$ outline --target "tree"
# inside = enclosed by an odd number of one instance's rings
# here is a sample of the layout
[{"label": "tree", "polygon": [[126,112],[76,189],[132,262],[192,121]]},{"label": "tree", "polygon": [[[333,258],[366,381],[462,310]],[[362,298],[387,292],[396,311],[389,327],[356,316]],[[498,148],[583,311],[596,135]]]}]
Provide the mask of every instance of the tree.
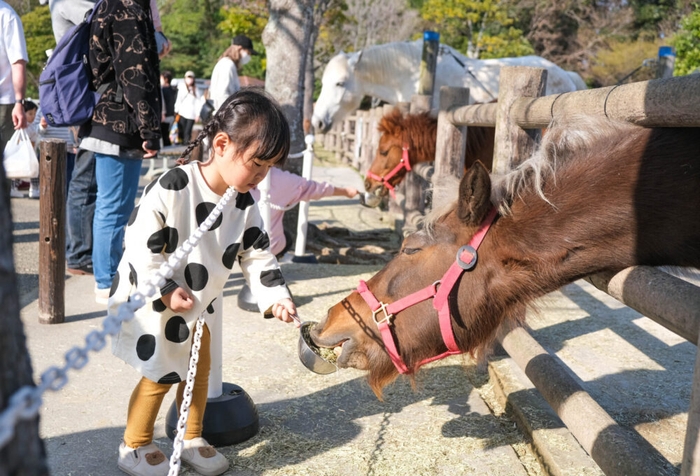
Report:
[{"label": "tree", "polygon": [[682,19],[680,30],[677,33],[672,39],[671,43],[676,49],[676,58],[674,74],[678,76],[688,74],[697,70],[700,66],[700,5],[694,4],[694,11]]},{"label": "tree", "polygon": [[477,59],[483,57],[488,58],[525,55],[533,53],[533,48],[523,36],[523,32],[519,29],[514,27],[514,21],[511,17],[506,5],[499,0],[426,0],[423,4],[421,10],[421,16],[430,26],[441,34],[441,41],[465,53],[468,57]]},{"label": "tree", "polygon": [[[291,152],[301,152],[305,147],[303,125],[304,92],[307,52],[310,46],[314,0],[269,0],[269,19],[262,36],[268,60],[265,83],[265,88],[280,104],[289,123],[291,135]],[[286,230],[295,231],[298,217],[298,207],[285,213],[283,222]],[[301,160],[288,160],[285,166],[287,170],[300,175],[302,168]]]}]

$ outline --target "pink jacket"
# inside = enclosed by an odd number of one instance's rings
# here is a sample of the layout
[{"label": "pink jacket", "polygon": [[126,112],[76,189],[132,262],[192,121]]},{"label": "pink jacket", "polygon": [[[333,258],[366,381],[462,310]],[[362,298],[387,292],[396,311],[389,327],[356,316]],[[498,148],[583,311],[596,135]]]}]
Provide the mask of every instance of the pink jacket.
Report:
[{"label": "pink jacket", "polygon": [[[294,205],[301,201],[316,200],[333,195],[335,187],[328,183],[308,180],[298,175],[273,167],[270,171],[270,201],[271,205],[270,216],[270,234],[271,252],[276,255],[283,250],[286,244],[284,235],[283,222],[284,210],[279,209]],[[249,191],[257,203],[260,199],[260,190],[256,188]]]}]

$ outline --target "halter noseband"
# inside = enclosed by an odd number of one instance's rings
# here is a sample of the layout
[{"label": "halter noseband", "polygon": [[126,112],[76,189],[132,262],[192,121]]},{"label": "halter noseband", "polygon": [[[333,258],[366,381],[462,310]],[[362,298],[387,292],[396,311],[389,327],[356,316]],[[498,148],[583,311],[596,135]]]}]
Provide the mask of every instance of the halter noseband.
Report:
[{"label": "halter noseband", "polygon": [[394,337],[391,331],[392,318],[400,312],[412,306],[433,297],[433,307],[438,311],[440,328],[444,344],[448,350],[441,354],[425,359],[418,363],[417,367],[436,360],[452,355],[462,353],[457,344],[452,326],[448,300],[450,293],[463,272],[473,269],[477,262],[477,250],[497,215],[497,208],[492,208],[483,221],[479,229],[467,245],[463,246],[458,250],[455,261],[440,280],[418,291],[390,304],[386,304],[378,300],[369,289],[366,282],[361,280],[357,288],[358,292],[372,310],[374,320],[380,331],[381,337],[388,354],[400,374],[408,373],[408,369],[402,358],[398,353]]},{"label": "halter noseband", "polygon": [[371,178],[380,182],[385,187],[388,189],[393,199],[396,199],[394,186],[389,183],[389,180],[397,174],[401,169],[405,168],[407,172],[411,172],[411,166],[409,160],[409,147],[407,143],[402,144],[402,157],[400,161],[389,173],[384,176],[380,176],[370,171],[367,172],[367,177]]}]

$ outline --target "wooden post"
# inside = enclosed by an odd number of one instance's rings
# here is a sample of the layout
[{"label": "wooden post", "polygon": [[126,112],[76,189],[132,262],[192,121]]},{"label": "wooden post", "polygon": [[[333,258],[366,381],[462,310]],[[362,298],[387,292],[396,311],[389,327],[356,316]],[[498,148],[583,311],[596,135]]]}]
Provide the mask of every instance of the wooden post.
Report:
[{"label": "wooden post", "polygon": [[362,146],[364,138],[363,129],[363,120],[362,111],[358,111],[355,113],[354,130],[354,152],[352,158],[351,166],[358,171],[359,168],[360,159],[362,152]]},{"label": "wooden post", "polygon": [[673,73],[674,69],[676,56],[674,48],[670,46],[659,46],[656,78],[660,79],[673,77]]},{"label": "wooden post", "polygon": [[469,88],[443,86],[440,90],[440,106],[438,116],[438,124],[436,150],[435,167],[433,182],[437,184],[441,176],[452,176],[461,177],[463,173],[467,126],[455,126],[448,118],[448,110],[468,105],[469,99]]},{"label": "wooden post", "polygon": [[440,35],[436,32],[425,30],[423,37],[423,46],[418,89],[417,93],[421,95],[432,96],[434,91],[435,76],[439,46],[439,41]]},{"label": "wooden post", "polygon": [[65,141],[54,139],[40,141],[40,177],[39,262],[39,291],[38,295],[39,321],[44,324],[55,324],[64,322],[65,318],[65,233],[66,145]]},{"label": "wooden post", "polygon": [[520,128],[509,114],[514,101],[521,97],[538,97],[544,95],[546,86],[547,73],[546,69],[517,66],[501,67],[500,73],[498,107],[496,122],[494,156],[492,171],[497,174],[504,174],[522,162],[532,154],[541,135],[541,131],[537,129],[527,131]]},{"label": "wooden post", "polygon": [[343,122],[342,138],[341,145],[341,161],[344,165],[349,163],[348,156],[351,152],[350,141],[351,132],[350,125],[350,121],[347,117]]},{"label": "wooden post", "polygon": [[[404,218],[402,234],[405,236],[416,231],[420,219],[423,215],[425,210],[425,201],[424,194],[428,184],[419,176],[412,172],[408,172],[403,182],[404,186],[404,198],[402,214]],[[412,96],[412,100],[410,104],[410,114],[417,114],[430,111],[430,106],[431,96],[425,95],[417,94]],[[416,153],[409,150],[409,155]]]}]

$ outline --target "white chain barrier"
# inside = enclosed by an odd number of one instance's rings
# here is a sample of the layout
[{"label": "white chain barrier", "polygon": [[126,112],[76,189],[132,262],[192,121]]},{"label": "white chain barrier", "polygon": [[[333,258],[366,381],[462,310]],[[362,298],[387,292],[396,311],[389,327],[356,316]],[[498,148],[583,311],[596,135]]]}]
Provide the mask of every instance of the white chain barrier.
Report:
[{"label": "white chain barrier", "polygon": [[[28,420],[37,416],[42,403],[42,394],[48,390],[59,391],[68,383],[68,370],[80,370],[88,363],[88,351],[100,352],[106,344],[106,335],[114,336],[120,331],[121,323],[133,319],[135,312],[146,304],[146,300],[154,295],[157,289],[163,286],[168,278],[172,277],[174,271],[197,245],[202,237],[209,229],[220,215],[235,192],[234,188],[230,187],[207,218],[199,227],[160,267],[142,287],[143,291],[139,289],[131,295],[129,300],[119,306],[116,315],[108,314],[102,324],[102,330],[90,332],[85,338],[86,345],[82,348],[75,346],[65,354],[65,365],[61,368],[54,366],[50,367],[41,374],[40,384],[35,387],[27,386],[21,387],[10,397],[8,406],[0,415],[0,449],[4,448],[14,435],[15,428],[19,420]],[[189,387],[189,398],[183,399],[183,404],[188,401],[186,412],[181,411],[180,421],[184,412],[185,421],[191,399],[190,373],[193,384],[201,334],[201,315],[197,323],[197,348],[193,350],[188,373],[186,390]],[[177,474],[180,465],[179,461],[182,442],[177,449],[177,469],[173,473],[172,458],[170,475]],[[192,373],[192,361],[193,359],[195,368]],[[181,430],[184,435],[184,422]]]},{"label": "white chain barrier", "polygon": [[181,464],[181,455],[186,427],[187,420],[192,399],[192,393],[197,370],[197,365],[199,358],[199,350],[201,346],[201,338],[203,330],[205,309],[198,318],[192,347],[185,388],[183,392],[183,399],[180,410],[180,415],[177,424],[177,433],[173,441],[173,452],[170,459],[170,467],[168,476],[176,476],[179,472]]}]

